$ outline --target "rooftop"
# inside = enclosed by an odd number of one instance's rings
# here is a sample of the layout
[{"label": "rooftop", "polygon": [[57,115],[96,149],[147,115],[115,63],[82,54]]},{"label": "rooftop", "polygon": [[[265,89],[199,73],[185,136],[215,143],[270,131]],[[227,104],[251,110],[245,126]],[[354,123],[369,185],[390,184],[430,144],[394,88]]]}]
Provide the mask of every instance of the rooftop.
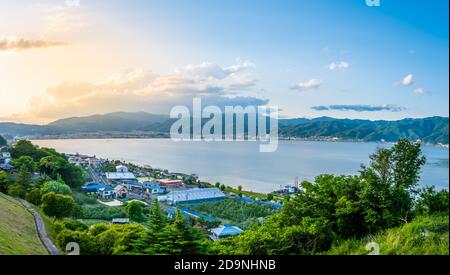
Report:
[{"label": "rooftop", "polygon": [[136,179],[136,178],[133,173],[128,172],[124,173],[110,172],[108,172],[104,174],[106,174],[106,178],[109,180],[125,180]]}]

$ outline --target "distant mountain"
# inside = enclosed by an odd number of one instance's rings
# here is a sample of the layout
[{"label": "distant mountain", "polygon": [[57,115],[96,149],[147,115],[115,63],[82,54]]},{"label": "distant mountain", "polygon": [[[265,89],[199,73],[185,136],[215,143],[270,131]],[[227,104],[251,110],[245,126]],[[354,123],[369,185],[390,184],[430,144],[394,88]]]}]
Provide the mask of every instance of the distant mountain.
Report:
[{"label": "distant mountain", "polygon": [[81,132],[99,132],[97,131],[110,132],[112,131],[117,132],[144,131],[152,130],[163,124],[167,124],[169,121],[169,117],[164,115],[158,115],[141,112],[130,113],[124,112],[117,112],[101,115],[96,115],[84,117],[75,117],[58,120],[49,124],[47,126],[65,129],[68,131]]},{"label": "distant mountain", "polygon": [[318,137],[335,137],[345,139],[368,141],[377,141],[384,140],[388,142],[394,142],[401,138],[405,138],[411,140],[422,140],[423,142],[448,144],[449,138],[449,119],[442,117],[432,117],[421,119],[407,119],[396,121],[377,121],[361,120],[337,119],[326,121],[313,121],[293,126],[281,126],[279,132],[280,136],[305,138]]},{"label": "distant mountain", "polygon": [[[412,140],[421,140],[428,143],[439,143],[448,144],[449,134],[448,118],[440,117],[434,117],[419,119],[405,119],[397,121],[373,121],[367,120],[337,119],[329,117],[321,117],[313,119],[301,118],[279,120],[279,136],[287,138],[300,138],[311,139],[336,138],[348,140],[375,141],[384,140],[390,142],[394,142],[401,138]],[[33,138],[52,137],[102,137],[131,136],[132,134],[148,136],[167,136],[174,120],[164,115],[158,115],[141,112],[132,113],[122,112],[83,117],[75,117],[58,120],[47,125],[33,125],[10,123],[0,123],[0,134],[6,136],[16,136]]]}]

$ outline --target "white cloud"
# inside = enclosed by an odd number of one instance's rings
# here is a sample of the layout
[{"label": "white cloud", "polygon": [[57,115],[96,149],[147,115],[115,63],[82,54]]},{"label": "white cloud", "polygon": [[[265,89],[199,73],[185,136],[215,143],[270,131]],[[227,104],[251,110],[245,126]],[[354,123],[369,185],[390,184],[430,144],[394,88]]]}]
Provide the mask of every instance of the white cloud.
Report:
[{"label": "white cloud", "polygon": [[340,61],[342,62],[334,62],[332,63],[328,66],[329,70],[337,70],[335,69],[341,70],[345,70],[349,68],[350,67],[350,63],[349,63],[345,61]]},{"label": "white cloud", "polygon": [[315,89],[318,89],[321,85],[323,83],[322,80],[316,79],[310,79],[310,80],[303,82],[299,82],[298,84],[291,86],[291,89],[294,90],[303,91],[307,91]]},{"label": "white cloud", "polygon": [[107,80],[101,83],[71,83],[63,82],[56,86],[48,88],[45,94],[31,99],[29,106],[29,112],[22,117],[35,117],[35,120],[46,122],[64,117],[87,115],[117,111],[145,111],[153,113],[168,113],[173,106],[181,104],[191,106],[193,97],[201,97],[206,104],[214,104],[219,106],[239,104],[244,105],[265,105],[269,101],[251,96],[247,92],[257,84],[250,71],[251,66],[247,62],[237,63],[227,67],[222,67],[216,64],[204,62],[200,64],[191,64],[176,70],[172,73],[161,75],[141,69],[131,70],[115,74]]},{"label": "white cloud", "polygon": [[415,89],[414,88],[414,93],[421,94],[425,94],[429,92],[424,88],[420,87],[419,87]]},{"label": "white cloud", "polygon": [[20,51],[33,49],[40,48],[45,48],[61,46],[65,45],[65,43],[60,41],[47,40],[41,39],[37,39],[17,38],[10,39],[4,38],[0,38],[0,51]]},{"label": "white cloud", "polygon": [[405,86],[409,86],[413,84],[414,83],[414,79],[412,74],[409,74],[403,78],[401,82],[401,85]]}]

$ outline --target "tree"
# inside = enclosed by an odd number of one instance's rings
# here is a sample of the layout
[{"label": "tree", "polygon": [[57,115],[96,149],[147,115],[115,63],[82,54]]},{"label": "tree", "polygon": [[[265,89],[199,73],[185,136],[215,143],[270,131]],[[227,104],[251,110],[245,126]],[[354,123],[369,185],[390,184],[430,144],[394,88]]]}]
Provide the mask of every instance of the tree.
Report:
[{"label": "tree", "polygon": [[7,143],[6,139],[2,136],[0,134],[0,148],[2,146],[6,146],[7,144]]},{"label": "tree", "polygon": [[274,199],[274,195],[270,193],[268,194],[267,195],[267,199],[268,201],[272,201]]},{"label": "tree", "polygon": [[420,214],[428,214],[428,215],[436,213],[449,213],[449,192],[444,189],[438,192],[436,191],[434,187],[426,187],[420,191],[418,200],[416,204],[416,211]]},{"label": "tree", "polygon": [[37,188],[30,190],[25,196],[25,200],[26,200],[31,203],[35,205],[40,205],[41,203],[41,199],[42,195],[41,194],[41,190]]},{"label": "tree", "polygon": [[17,159],[14,159],[12,162],[13,167],[17,169],[21,169],[23,167],[30,173],[36,172],[37,166],[32,157],[28,156],[22,156]]},{"label": "tree", "polygon": [[7,192],[8,184],[8,174],[5,172],[1,170],[0,171],[0,192],[5,193]]},{"label": "tree", "polygon": [[220,190],[223,191],[227,190],[226,189],[226,186],[223,184],[220,185]]},{"label": "tree", "polygon": [[42,208],[47,215],[58,219],[70,216],[75,205],[74,199],[70,196],[58,194],[51,192],[42,196]]},{"label": "tree", "polygon": [[216,188],[220,188],[221,185],[220,182],[216,182],[215,185]]},{"label": "tree", "polygon": [[135,243],[135,250],[142,253],[151,254],[155,254],[161,250],[162,233],[168,222],[163,211],[160,206],[158,200],[154,199],[150,213],[150,217],[149,221],[147,225],[148,228],[142,235]]},{"label": "tree", "polygon": [[162,233],[163,236],[162,241],[162,248],[159,252],[162,254],[171,255],[188,255],[203,254],[206,250],[205,244],[202,242],[203,238],[201,234],[197,229],[193,229],[186,221],[186,219],[179,209],[176,211],[175,221],[171,224],[167,225],[165,229]]},{"label": "tree", "polygon": [[44,194],[52,192],[54,193],[66,195],[70,195],[72,192],[70,187],[62,182],[58,181],[46,181],[41,188],[41,193]]},{"label": "tree", "polygon": [[142,221],[143,219],[143,210],[142,203],[137,201],[133,201],[129,203],[128,204],[126,207],[127,213],[131,220],[136,221]]},{"label": "tree", "polygon": [[10,185],[8,188],[8,194],[13,197],[17,197],[24,198],[25,194],[26,191],[22,185],[15,183],[17,184]]},{"label": "tree", "polygon": [[17,159],[23,156],[28,156],[32,157],[35,161],[40,160],[36,158],[38,158],[37,149],[30,141],[26,140],[21,140],[17,142],[15,146],[10,149],[11,154],[13,158]]},{"label": "tree", "polygon": [[28,170],[26,166],[21,166],[18,173],[15,176],[15,183],[22,186],[24,190],[25,190],[31,187],[32,183],[32,175]]}]

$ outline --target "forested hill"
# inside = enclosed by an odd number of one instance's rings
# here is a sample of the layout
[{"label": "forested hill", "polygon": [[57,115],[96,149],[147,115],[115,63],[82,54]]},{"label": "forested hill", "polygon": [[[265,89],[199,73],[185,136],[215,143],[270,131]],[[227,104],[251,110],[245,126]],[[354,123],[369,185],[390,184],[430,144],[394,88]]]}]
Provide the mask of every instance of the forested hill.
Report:
[{"label": "forested hill", "polygon": [[431,117],[422,119],[407,119],[396,121],[378,121],[358,120],[340,119],[320,121],[312,121],[293,126],[292,125],[284,126],[280,122],[280,135],[287,137],[299,137],[303,138],[320,137],[335,137],[343,139],[370,141],[378,141],[382,140],[394,142],[401,138],[405,138],[411,140],[416,140],[420,139],[424,142],[438,144],[436,143],[448,144],[449,138],[449,119],[442,117]]},{"label": "forested hill", "polygon": [[[420,119],[405,119],[397,121],[381,121],[338,119],[327,117],[321,117],[313,119],[301,118],[279,120],[279,133],[281,137],[314,139],[335,138],[348,140],[375,141],[384,140],[390,142],[394,142],[401,138],[412,140],[421,140],[428,143],[439,144],[437,143],[448,144],[449,137],[448,118],[444,117],[432,117]],[[164,115],[158,115],[141,112],[131,113],[118,112],[84,117],[77,117],[62,119],[46,125],[33,125],[10,123],[0,123],[0,135],[8,137],[59,137],[64,136],[68,137],[89,136],[95,134],[96,137],[104,135],[106,137],[111,133],[127,135],[133,133],[138,133],[149,136],[168,136],[170,128],[174,120]]]}]

